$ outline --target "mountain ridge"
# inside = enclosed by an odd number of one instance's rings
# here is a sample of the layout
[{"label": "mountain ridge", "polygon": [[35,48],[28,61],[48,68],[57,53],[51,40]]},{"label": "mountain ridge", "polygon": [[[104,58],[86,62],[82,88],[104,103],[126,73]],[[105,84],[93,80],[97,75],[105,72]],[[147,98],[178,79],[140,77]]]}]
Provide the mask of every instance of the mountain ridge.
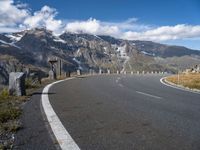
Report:
[{"label": "mountain ridge", "polygon": [[[84,71],[91,69],[98,71],[99,67],[104,70],[110,69],[114,71],[118,70],[123,71],[161,71],[176,72],[177,68],[184,69],[187,67],[195,65],[200,63],[200,51],[190,49],[182,46],[178,46],[156,43],[151,41],[127,40],[119,39],[106,35],[94,35],[83,33],[72,33],[66,32],[58,36],[54,35],[52,31],[47,30],[43,28],[34,28],[36,29],[26,30],[19,32],[8,34],[0,34],[0,57],[7,55],[15,57],[19,62],[25,65],[31,65],[40,68],[44,68],[48,71],[49,67],[48,60],[55,57],[63,61],[63,71],[74,71],[78,68]],[[185,59],[189,65],[185,65]]]}]

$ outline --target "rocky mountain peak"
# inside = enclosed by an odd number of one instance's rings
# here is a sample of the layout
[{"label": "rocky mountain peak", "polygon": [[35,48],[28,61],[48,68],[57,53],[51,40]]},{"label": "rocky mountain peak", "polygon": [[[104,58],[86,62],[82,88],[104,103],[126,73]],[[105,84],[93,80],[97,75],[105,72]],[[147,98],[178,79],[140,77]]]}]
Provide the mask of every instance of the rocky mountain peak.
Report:
[{"label": "rocky mountain peak", "polygon": [[[183,58],[185,61],[187,56],[187,62],[193,65],[200,62],[196,58],[200,58],[200,51],[193,50],[183,47],[177,46],[173,46],[157,43],[149,41],[137,41],[139,40],[132,41],[117,39],[113,37],[105,35],[94,35],[83,33],[73,33],[65,32],[59,36],[55,36],[52,32],[44,28],[34,28],[36,29],[27,30],[20,32],[9,34],[0,34],[0,55],[10,55],[20,60],[30,64],[44,67],[48,67],[48,58],[52,56],[62,59],[65,63],[64,68],[70,68],[72,69],[81,68],[84,70],[91,68],[97,69],[98,68],[107,69],[107,68],[123,70],[150,70],[148,71],[155,70],[175,70],[174,59],[182,61]],[[165,63],[167,59],[169,62]]]}]

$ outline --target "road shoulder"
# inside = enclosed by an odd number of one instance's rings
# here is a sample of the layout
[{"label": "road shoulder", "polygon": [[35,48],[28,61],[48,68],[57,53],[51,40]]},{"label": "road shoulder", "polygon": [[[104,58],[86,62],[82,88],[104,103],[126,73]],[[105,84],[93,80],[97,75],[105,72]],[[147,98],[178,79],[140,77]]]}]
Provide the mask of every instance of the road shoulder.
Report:
[{"label": "road shoulder", "polygon": [[173,88],[185,91],[190,92],[197,94],[200,94],[200,90],[195,89],[191,89],[180,85],[175,84],[166,80],[167,77],[164,77],[160,79],[160,82],[165,85]]},{"label": "road shoulder", "polygon": [[43,114],[43,111],[41,105],[41,99],[42,89],[41,89],[34,93],[33,94],[30,100],[24,104],[23,113],[21,117],[22,125],[23,123],[23,128],[17,132],[16,136],[15,137],[14,147],[13,149],[27,150],[27,149],[31,150],[32,149],[45,149],[54,150],[59,148],[57,143],[49,129],[49,127],[46,119]]}]

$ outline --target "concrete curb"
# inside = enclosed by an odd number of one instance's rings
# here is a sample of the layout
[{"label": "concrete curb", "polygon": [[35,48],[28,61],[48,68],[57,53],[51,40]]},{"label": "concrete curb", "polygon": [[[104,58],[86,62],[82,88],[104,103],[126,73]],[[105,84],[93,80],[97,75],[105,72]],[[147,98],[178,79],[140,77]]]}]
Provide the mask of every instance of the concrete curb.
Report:
[{"label": "concrete curb", "polygon": [[190,92],[197,94],[200,94],[200,90],[196,89],[192,89],[179,85],[173,83],[166,80],[167,77],[164,77],[160,79],[160,82],[165,85],[170,87],[185,91]]},{"label": "concrete curb", "polygon": [[41,98],[42,106],[47,119],[52,131],[56,138],[59,145],[62,150],[80,150],[80,148],[78,146],[67,131],[56,114],[51,105],[48,97],[48,93],[50,88],[51,87],[56,84],[61,82],[73,79],[75,78],[74,77],[70,78],[54,82],[44,87]]}]

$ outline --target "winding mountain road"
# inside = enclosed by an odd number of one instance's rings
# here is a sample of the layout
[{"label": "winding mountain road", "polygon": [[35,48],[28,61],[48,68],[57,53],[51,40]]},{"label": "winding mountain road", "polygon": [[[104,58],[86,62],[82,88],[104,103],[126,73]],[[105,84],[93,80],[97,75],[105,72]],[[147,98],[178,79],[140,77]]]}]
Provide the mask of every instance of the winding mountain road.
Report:
[{"label": "winding mountain road", "polygon": [[52,106],[57,115],[64,126],[81,150],[124,150],[128,149],[141,150],[200,150],[200,94],[194,93],[173,88],[163,85],[160,81],[161,75],[100,75],[102,76],[81,77],[58,83],[51,87],[49,91],[49,99]]}]

